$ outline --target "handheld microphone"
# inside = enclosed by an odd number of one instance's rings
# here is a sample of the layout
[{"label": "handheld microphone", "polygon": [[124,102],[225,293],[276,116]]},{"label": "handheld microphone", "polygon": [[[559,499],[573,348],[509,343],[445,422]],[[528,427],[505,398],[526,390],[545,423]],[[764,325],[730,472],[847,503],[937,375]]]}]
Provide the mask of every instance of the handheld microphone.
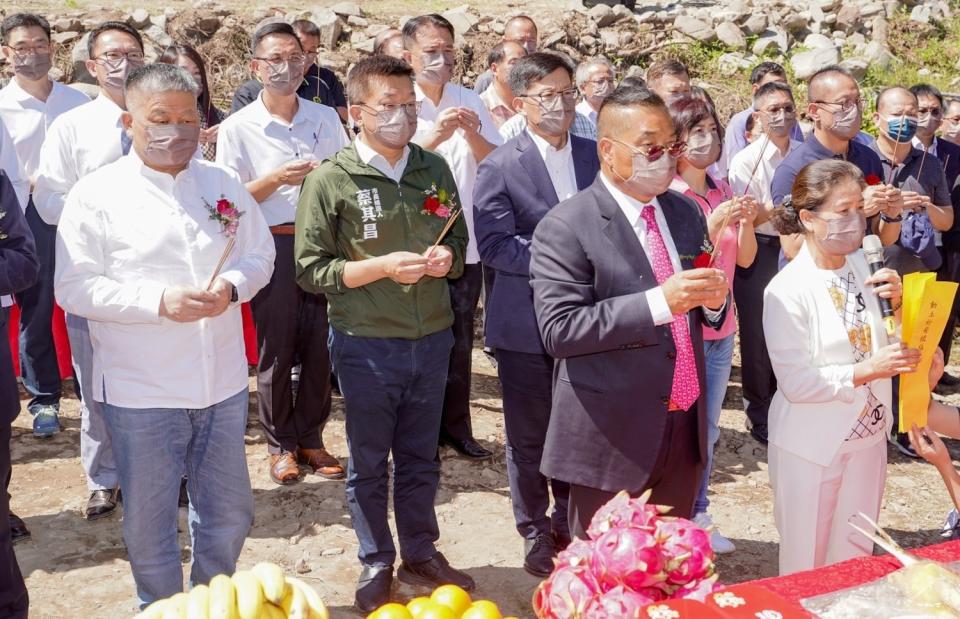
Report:
[{"label": "handheld microphone", "polygon": [[[866,235],[863,240],[862,246],[868,265],[871,275],[885,267],[882,243],[877,235]],[[883,318],[883,322],[888,335],[892,337],[895,333],[896,327],[894,319],[895,313],[889,299],[880,297],[879,301]]]}]

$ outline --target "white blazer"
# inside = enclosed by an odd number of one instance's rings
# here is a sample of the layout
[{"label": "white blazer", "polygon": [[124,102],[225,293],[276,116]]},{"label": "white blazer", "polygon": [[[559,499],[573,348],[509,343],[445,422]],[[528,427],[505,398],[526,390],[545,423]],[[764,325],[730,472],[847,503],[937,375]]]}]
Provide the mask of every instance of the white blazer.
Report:
[{"label": "white blazer", "polygon": [[[867,401],[867,386],[853,387],[854,350],[843,322],[829,294],[828,289],[805,244],[795,259],[773,278],[764,293],[763,328],[770,359],[779,386],[769,408],[768,430],[770,444],[823,466],[830,464],[851,432]],[[873,354],[888,343],[878,298],[863,283],[870,275],[864,254],[859,250],[847,256],[847,260],[862,290],[870,322]],[[888,412],[886,426],[888,432],[892,423],[892,379],[876,379],[871,384],[874,395],[885,405]]]}]

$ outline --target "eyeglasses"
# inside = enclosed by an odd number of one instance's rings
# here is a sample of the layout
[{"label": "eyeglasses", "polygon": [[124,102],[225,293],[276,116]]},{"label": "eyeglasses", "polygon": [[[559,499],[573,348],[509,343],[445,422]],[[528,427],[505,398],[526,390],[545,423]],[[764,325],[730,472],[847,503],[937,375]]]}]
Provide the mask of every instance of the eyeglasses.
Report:
[{"label": "eyeglasses", "polygon": [[12,50],[14,58],[19,61],[26,59],[29,55],[45,54],[50,53],[51,49],[49,45],[40,45],[30,48],[25,47],[17,48],[13,48],[8,46],[4,46]]},{"label": "eyeglasses", "polygon": [[374,114],[378,114],[382,112],[391,114],[395,113],[398,109],[402,109],[408,117],[414,117],[419,116],[422,105],[421,101],[404,104],[383,104],[378,108],[368,105],[362,102],[358,103],[359,106]]},{"label": "eyeglasses", "polygon": [[137,51],[133,52],[107,51],[94,59],[115,66],[125,61],[136,64],[142,64],[144,61],[144,54]]},{"label": "eyeglasses", "polygon": [[956,115],[958,116],[954,116],[944,117],[944,120],[949,123],[960,123],[960,115]]},{"label": "eyeglasses", "polygon": [[[855,106],[862,110],[865,105],[866,100],[862,98],[852,101],[831,102],[823,101],[813,101],[811,102],[822,107],[827,106],[839,106],[839,112],[845,112]],[[832,113],[834,111],[827,109]]]},{"label": "eyeglasses", "polygon": [[599,78],[601,79],[589,80],[585,83],[595,86],[594,87],[600,86],[604,84],[612,85],[616,82],[611,78]]},{"label": "eyeglasses", "polygon": [[518,95],[519,98],[528,98],[533,100],[542,106],[546,103],[555,101],[559,97],[569,101],[575,100],[577,93],[576,88],[572,87],[561,91],[551,93],[533,94],[526,94]]},{"label": "eyeglasses", "polygon": [[774,116],[776,116],[782,113],[786,115],[792,115],[796,113],[796,106],[792,104],[784,104],[786,105],[772,107],[767,109],[761,110],[761,112]]},{"label": "eyeglasses", "polygon": [[924,116],[929,115],[935,118],[940,118],[942,115],[942,109],[939,107],[919,107],[918,110],[918,116]]},{"label": "eyeglasses", "polygon": [[683,155],[687,148],[686,141],[678,140],[666,145],[655,145],[645,146],[637,148],[616,139],[609,138],[613,142],[618,144],[628,149],[634,156],[638,155],[643,156],[648,162],[654,162],[658,160],[665,154],[669,155],[672,159],[678,159]]},{"label": "eyeglasses", "polygon": [[292,54],[286,57],[274,56],[269,58],[263,57],[254,57],[254,60],[258,60],[267,63],[272,69],[286,62],[292,65],[303,65],[306,60],[306,55],[302,54]]}]

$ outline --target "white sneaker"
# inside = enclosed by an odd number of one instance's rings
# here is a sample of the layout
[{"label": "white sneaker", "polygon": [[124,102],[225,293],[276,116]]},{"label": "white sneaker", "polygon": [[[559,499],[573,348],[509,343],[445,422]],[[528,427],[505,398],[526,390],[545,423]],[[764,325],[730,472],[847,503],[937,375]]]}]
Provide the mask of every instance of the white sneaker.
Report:
[{"label": "white sneaker", "polygon": [[729,554],[734,552],[736,548],[733,542],[721,534],[718,529],[714,524],[711,517],[708,513],[704,512],[696,515],[692,521],[699,527],[710,531],[710,540],[712,548],[716,554]]}]

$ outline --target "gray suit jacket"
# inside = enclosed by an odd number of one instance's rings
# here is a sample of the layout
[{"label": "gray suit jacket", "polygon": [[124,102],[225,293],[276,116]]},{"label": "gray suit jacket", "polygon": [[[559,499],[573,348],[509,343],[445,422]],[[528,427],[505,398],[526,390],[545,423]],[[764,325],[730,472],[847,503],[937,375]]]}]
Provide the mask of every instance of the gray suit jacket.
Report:
[{"label": "gray suit jacket", "polygon": [[[668,414],[667,408],[672,384],[676,354],[669,325],[655,326],[644,292],[658,285],[653,270],[632,227],[599,177],[590,187],[554,208],[539,224],[533,236],[531,271],[535,310],[545,348],[556,360],[552,410],[541,466],[544,476],[607,491],[639,491],[646,485],[661,448]],[[684,268],[691,269],[707,235],[706,223],[700,208],[693,201],[671,190],[657,197]],[[687,313],[702,395],[693,408],[698,416],[699,445],[692,445],[706,462],[706,414],[702,324],[716,327],[722,324],[726,310],[712,323],[700,309]]]}]

